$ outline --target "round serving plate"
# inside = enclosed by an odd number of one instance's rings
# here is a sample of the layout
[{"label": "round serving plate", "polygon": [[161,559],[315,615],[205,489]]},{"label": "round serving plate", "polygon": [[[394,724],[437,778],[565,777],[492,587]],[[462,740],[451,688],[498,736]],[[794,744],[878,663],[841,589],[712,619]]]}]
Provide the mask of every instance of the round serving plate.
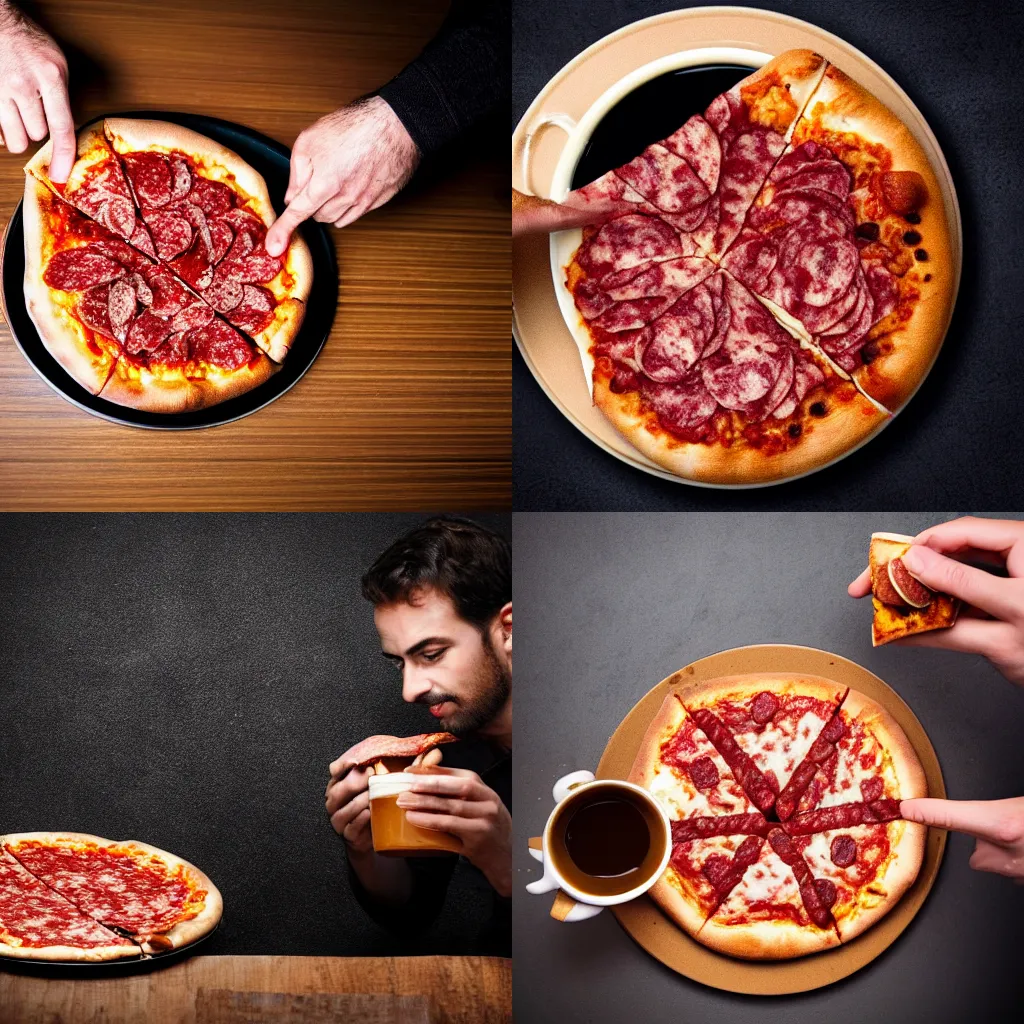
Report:
[{"label": "round serving plate", "polygon": [[[750,8],[706,7],[670,12],[635,22],[601,39],[574,58],[546,84],[519,122],[512,139],[513,186],[521,191],[557,199],[584,182],[574,179],[580,161],[586,161],[590,139],[633,93],[673,73],[734,68],[734,83],[784,50],[807,47],[819,53],[872,92],[906,124],[925,151],[940,183],[954,262],[954,298],[958,289],[962,260],[962,233],[959,208],[952,177],[938,142],[920,111],[892,77],[861,51],[829,32],[791,16]],[[818,471],[841,460],[878,435],[894,417],[886,417],[875,431],[828,463],[780,480],[753,483],[711,484],[674,475],[634,448],[594,406],[571,327],[579,316],[564,282],[562,268],[582,238],[579,229],[550,235],[530,235],[513,239],[513,337],[536,380],[561,413],[594,443],[619,460],[662,479],[694,486],[733,490],[778,485]],[[705,108],[698,89],[691,109],[678,109],[675,127]]]},{"label": "round serving plate", "polygon": [[[158,414],[118,405],[92,394],[72,378],[45,348],[26,309],[23,286],[25,264],[22,204],[18,204],[8,223],[0,250],[0,299],[3,315],[21,352],[38,375],[61,397],[94,416],[121,424],[157,430],[188,430],[228,423],[254,413],[288,392],[306,373],[318,355],[330,331],[336,307],[338,275],[334,244],[325,226],[308,220],[299,230],[310,248],[314,275],[303,324],[280,370],[257,388],[216,405],[188,413]],[[129,111],[101,115],[80,128],[106,117],[144,118],[174,122],[218,141],[239,155],[265,178],[273,206],[279,213],[284,207],[283,199],[289,176],[290,154],[285,146],[245,126],[202,115],[161,111]]]},{"label": "round serving plate", "polygon": [[[777,961],[749,961],[731,958],[702,945],[671,921],[648,896],[610,908],[623,928],[637,944],[674,971],[709,986],[732,992],[759,995],[793,994],[829,985],[858,971],[882,954],[907,928],[933,886],[945,850],[946,832],[929,828],[924,861],[915,881],[890,913],[858,937],[833,949],[796,959]],[[772,644],[747,646],[722,652],[697,660],[653,687],[628,713],[609,740],[598,765],[597,778],[627,778],[645,733],[671,688],[691,680],[695,682],[737,674],[769,672],[810,674],[828,678],[858,691],[878,702],[895,718],[916,751],[925,772],[929,796],[944,798],[947,794],[937,756],[924,729],[910,708],[888,684],[856,663],[826,651],[794,645]]]}]

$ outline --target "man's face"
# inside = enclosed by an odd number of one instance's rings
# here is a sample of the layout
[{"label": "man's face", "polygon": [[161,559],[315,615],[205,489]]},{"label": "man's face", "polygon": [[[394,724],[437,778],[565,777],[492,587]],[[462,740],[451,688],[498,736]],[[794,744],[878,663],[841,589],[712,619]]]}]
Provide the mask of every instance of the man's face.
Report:
[{"label": "man's face", "polygon": [[432,589],[420,589],[410,595],[411,601],[376,607],[374,614],[375,623],[381,638],[383,654],[402,671],[403,699],[427,705],[437,720],[439,729],[461,735],[478,731],[498,714],[510,695],[511,675],[506,654],[495,643],[499,627],[482,635],[476,627],[460,618],[450,598]]}]

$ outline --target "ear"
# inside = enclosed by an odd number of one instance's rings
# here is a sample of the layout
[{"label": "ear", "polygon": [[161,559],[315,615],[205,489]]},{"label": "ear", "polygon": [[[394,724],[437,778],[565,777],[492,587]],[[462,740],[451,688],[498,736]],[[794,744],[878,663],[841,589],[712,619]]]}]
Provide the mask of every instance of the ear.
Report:
[{"label": "ear", "polygon": [[512,603],[508,602],[501,610],[499,614],[503,643],[506,654],[511,658],[512,650]]}]

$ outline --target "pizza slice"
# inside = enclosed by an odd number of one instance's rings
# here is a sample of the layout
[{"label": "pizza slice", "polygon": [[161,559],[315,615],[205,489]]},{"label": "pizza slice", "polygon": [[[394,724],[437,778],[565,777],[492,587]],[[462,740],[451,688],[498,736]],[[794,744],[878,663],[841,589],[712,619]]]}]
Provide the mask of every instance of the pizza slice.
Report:
[{"label": "pizza slice", "polygon": [[204,872],[169,853],[139,842],[118,843],[87,834],[35,832],[0,836],[0,845],[28,872],[95,921],[138,943],[146,953],[163,952],[184,946],[209,933],[219,922],[223,908],[220,893]]},{"label": "pizza slice", "polygon": [[898,534],[874,533],[871,537],[869,556],[873,606],[872,637],[873,646],[879,646],[901,637],[954,625],[961,602],[949,595],[931,591],[910,574],[901,559],[913,542],[913,537]]},{"label": "pizza slice", "polygon": [[26,870],[3,846],[0,840],[0,957],[49,961],[73,960],[88,961],[106,961],[139,956],[140,948],[135,942],[100,924]]},{"label": "pizza slice", "polygon": [[812,801],[782,825],[801,849],[814,875],[829,880],[836,891],[832,911],[843,942],[860,934],[896,904],[917,876],[923,861],[927,827],[899,817],[900,800],[927,796],[927,784],[919,759],[899,725],[885,709],[860,693],[851,692],[841,711],[844,733],[837,743],[835,758],[821,771]]},{"label": "pizza slice", "polygon": [[120,159],[137,204],[138,213],[152,235],[158,257],[232,325],[248,334],[265,353],[280,364],[301,327],[312,282],[312,260],[305,241],[296,232],[282,258],[271,257],[264,247],[266,231],[275,218],[264,178],[234,152],[206,137],[173,123],[139,119],[107,118],[103,124],[106,139]]},{"label": "pizza slice", "polygon": [[639,330],[611,332],[590,326],[594,402],[625,437],[649,458],[676,474],[713,483],[768,481],[805,472],[868,438],[886,417],[827,361],[784,329],[756,297],[727,273],[716,271]]}]

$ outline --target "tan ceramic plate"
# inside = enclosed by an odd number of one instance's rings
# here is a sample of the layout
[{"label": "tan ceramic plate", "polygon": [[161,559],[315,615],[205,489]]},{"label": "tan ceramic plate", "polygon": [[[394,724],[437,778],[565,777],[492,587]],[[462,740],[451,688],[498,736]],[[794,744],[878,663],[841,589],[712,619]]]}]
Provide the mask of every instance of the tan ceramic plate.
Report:
[{"label": "tan ceramic plate", "polygon": [[[570,141],[562,128],[579,122],[606,94],[619,96],[622,81],[629,75],[634,87],[659,71],[692,63],[692,51],[732,48],[771,56],[792,48],[811,47],[866,87],[900,117],[923,146],[941,183],[954,261],[954,298],[958,288],[962,259],[962,231],[955,188],[942,151],[922,114],[893,78],[862,52],[825,30],[787,15],[747,8],[705,7],[667,13],[633,23],[597,42],[568,63],[546,85],[521,119],[512,138],[513,187],[545,197],[561,190],[571,171],[560,158],[567,145],[580,149],[578,134]],[[541,235],[513,239],[513,333],[523,357],[543,390],[570,422],[603,449],[627,464],[664,479],[699,486],[738,488],[769,486],[782,480],[756,484],[708,485],[671,474],[631,446],[593,405],[576,345],[559,303],[559,292],[565,289],[554,281],[551,254],[568,244],[563,237]],[[752,57],[737,62],[753,66],[758,62]],[[681,111],[680,124],[693,111]],[[524,156],[528,157],[528,175],[524,175]],[[592,131],[594,116],[586,119]]]},{"label": "tan ceramic plate", "polygon": [[[858,971],[889,947],[913,919],[934,883],[945,846],[946,832],[929,828],[924,863],[917,879],[892,911],[856,939],[837,948],[794,960],[757,962],[734,959],[703,946],[677,927],[647,895],[610,909],[627,933],[645,950],[678,973],[712,987],[739,993],[766,995],[790,994],[829,985]],[[914,747],[923,765],[930,796],[944,798],[946,793],[938,758],[921,724],[904,701],[885,682],[852,661],[821,650],[793,645],[756,645],[725,651],[696,661],[655,686],[632,709],[609,740],[596,772],[598,778],[626,778],[646,731],[671,686],[728,675],[758,672],[796,672],[822,676],[860,691],[883,705],[895,718]]]}]

